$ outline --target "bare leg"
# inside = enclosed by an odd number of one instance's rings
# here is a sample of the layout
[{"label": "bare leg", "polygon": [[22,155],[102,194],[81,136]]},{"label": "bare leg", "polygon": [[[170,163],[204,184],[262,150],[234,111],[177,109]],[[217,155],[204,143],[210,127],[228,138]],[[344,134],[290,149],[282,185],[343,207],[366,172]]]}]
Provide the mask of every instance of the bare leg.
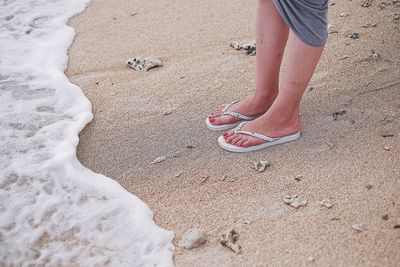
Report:
[{"label": "bare leg", "polygon": [[[301,98],[307,85],[313,74],[323,50],[323,47],[313,47],[305,44],[291,32],[287,46],[287,60],[283,80],[276,99],[268,111],[258,118],[248,123],[244,126],[243,130],[248,130],[260,133],[270,137],[276,137],[293,134],[299,131],[301,127],[299,112]],[[241,134],[234,134],[232,130],[224,134],[225,140],[229,143],[239,146],[247,147],[263,143],[264,141],[256,138]]]},{"label": "bare leg", "polygon": [[[279,14],[271,0],[259,0],[257,14],[257,36],[256,40],[257,44],[256,65],[256,84],[253,94],[230,108],[230,111],[235,111],[250,116],[262,114],[270,107],[278,94],[279,72],[285,45],[287,41],[289,29]],[[209,119],[212,124],[217,125],[237,122],[237,119],[228,115],[223,116],[219,116],[223,105],[210,116]]]}]

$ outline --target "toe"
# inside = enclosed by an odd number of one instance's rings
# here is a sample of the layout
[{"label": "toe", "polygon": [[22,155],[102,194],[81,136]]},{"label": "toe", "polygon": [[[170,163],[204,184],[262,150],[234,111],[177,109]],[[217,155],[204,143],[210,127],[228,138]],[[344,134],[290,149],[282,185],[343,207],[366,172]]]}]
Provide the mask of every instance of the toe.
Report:
[{"label": "toe", "polygon": [[243,139],[241,139],[235,143],[236,146],[241,147],[242,147],[244,142],[246,141],[242,138]]},{"label": "toe", "polygon": [[249,139],[246,143],[247,146],[252,146],[259,145],[263,143],[264,143],[264,141],[260,139],[256,138],[249,138]]},{"label": "toe", "polygon": [[208,118],[210,123],[213,124],[215,123],[215,117],[214,117],[210,115]]},{"label": "toe", "polygon": [[231,135],[226,138],[226,142],[231,143],[232,143],[232,141],[236,136],[236,134],[233,134]]},{"label": "toe", "polygon": [[249,144],[249,140],[247,140],[242,143],[242,147],[246,147],[251,146]]},{"label": "toe", "polygon": [[234,129],[230,130],[226,132],[223,134],[224,138],[225,139],[226,139],[234,134],[234,130],[232,130]]},{"label": "toe", "polygon": [[241,140],[243,138],[239,135],[237,135],[232,139],[231,144],[237,146],[237,142]]}]

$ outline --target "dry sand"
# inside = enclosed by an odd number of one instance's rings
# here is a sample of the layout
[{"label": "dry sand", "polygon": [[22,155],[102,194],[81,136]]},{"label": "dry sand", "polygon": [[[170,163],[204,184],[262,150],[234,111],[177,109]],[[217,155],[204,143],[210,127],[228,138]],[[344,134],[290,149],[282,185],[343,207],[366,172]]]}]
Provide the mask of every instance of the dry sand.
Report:
[{"label": "dry sand", "polygon": [[[216,141],[219,134],[208,130],[203,120],[219,104],[242,98],[253,88],[255,79],[255,58],[231,49],[228,44],[233,40],[254,40],[256,1],[172,1],[92,0],[87,10],[69,22],[78,32],[70,51],[67,74],[73,82],[79,85],[93,104],[94,121],[83,130],[77,156],[89,168],[113,178],[147,203],[154,212],[157,224],[176,233],[174,244],[178,243],[185,231],[194,227],[202,228],[208,235],[208,243],[197,249],[187,251],[176,246],[174,256],[175,266],[264,266],[268,265],[381,266],[398,266],[400,259],[400,229],[392,228],[400,218],[400,23],[395,14],[400,12],[399,4],[387,5],[382,11],[378,6],[382,1],[374,1],[370,8],[362,8],[359,1],[338,1],[330,7],[331,34],[321,61],[310,84],[315,90],[305,92],[302,104],[303,132],[299,141],[244,155],[233,154],[220,150]],[[126,59],[139,55],[159,57],[165,66],[145,72],[138,72],[125,66]],[[242,252],[238,256],[218,243],[219,234],[232,227],[237,229]],[[284,194],[297,194],[309,203],[297,211],[281,202]],[[260,174],[251,169],[252,161],[267,159],[272,165]],[[382,57],[376,61],[366,59],[372,48]],[[334,205],[331,209],[319,206],[322,199],[330,199]],[[350,31],[359,31],[359,39],[354,40],[344,36]],[[159,164],[148,164],[161,155],[167,159]],[[331,113],[343,110],[347,111],[335,121]],[[365,230],[358,232],[351,226],[362,222]],[[167,109],[172,109],[171,115],[162,115]],[[369,22],[377,27],[363,28]],[[347,12],[350,16],[340,17],[341,12]],[[381,219],[384,214],[390,215],[388,220]],[[381,134],[394,134],[385,139]],[[293,179],[300,174],[301,182]],[[248,226],[242,220],[251,220]]]}]

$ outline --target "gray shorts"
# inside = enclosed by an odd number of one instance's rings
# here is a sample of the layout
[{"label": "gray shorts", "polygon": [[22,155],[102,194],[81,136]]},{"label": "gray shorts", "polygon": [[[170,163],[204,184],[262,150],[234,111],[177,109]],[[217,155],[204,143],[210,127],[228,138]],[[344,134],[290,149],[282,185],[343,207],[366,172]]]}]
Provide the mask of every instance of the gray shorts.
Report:
[{"label": "gray shorts", "polygon": [[273,0],[274,3],[277,9],[286,23],[295,34],[305,43],[311,46],[319,47],[325,44],[328,36],[327,29],[327,24],[328,0]]}]

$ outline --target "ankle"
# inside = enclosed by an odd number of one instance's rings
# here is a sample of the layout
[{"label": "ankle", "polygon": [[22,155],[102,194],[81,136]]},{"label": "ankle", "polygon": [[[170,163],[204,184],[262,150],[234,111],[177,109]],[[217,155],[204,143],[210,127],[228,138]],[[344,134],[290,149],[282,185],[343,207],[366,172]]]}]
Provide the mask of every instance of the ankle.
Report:
[{"label": "ankle", "polygon": [[278,94],[278,92],[275,92],[271,91],[273,92],[263,93],[258,93],[254,92],[249,98],[249,99],[251,102],[253,107],[261,111],[265,111],[270,108],[276,98]]},{"label": "ankle", "polygon": [[279,125],[284,128],[288,127],[291,128],[296,128],[300,129],[301,125],[301,122],[299,113],[298,109],[286,109],[280,110],[272,108],[268,112],[270,116],[270,120],[274,122],[274,124]]}]

